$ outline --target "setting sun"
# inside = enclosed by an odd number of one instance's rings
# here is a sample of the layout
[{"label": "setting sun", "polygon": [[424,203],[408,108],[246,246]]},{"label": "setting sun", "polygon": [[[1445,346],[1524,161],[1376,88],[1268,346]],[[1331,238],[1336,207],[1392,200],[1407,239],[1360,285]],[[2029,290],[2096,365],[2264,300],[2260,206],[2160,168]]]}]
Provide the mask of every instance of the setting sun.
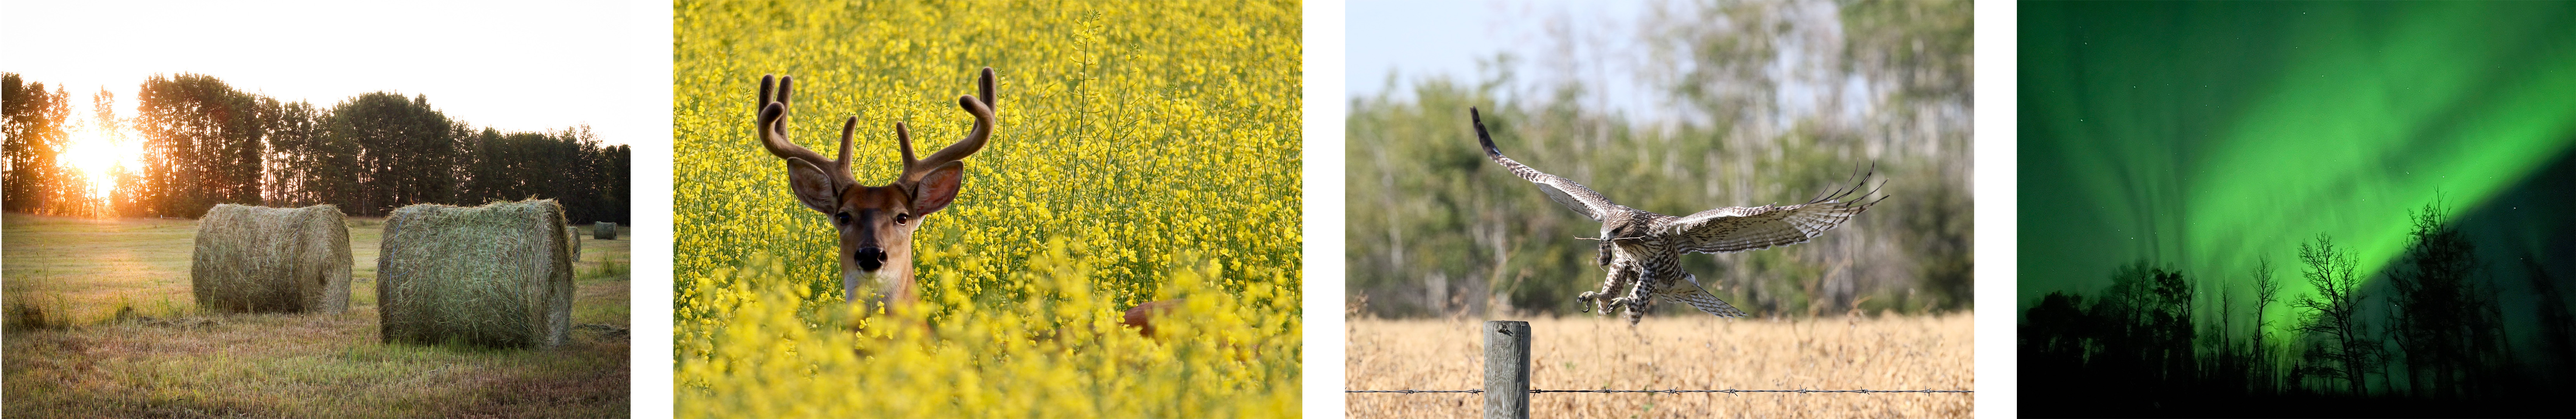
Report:
[{"label": "setting sun", "polygon": [[128,136],[123,134],[121,127],[93,125],[70,131],[71,135],[59,160],[60,164],[76,171],[87,185],[86,196],[94,199],[106,197],[115,188],[114,169],[120,166],[130,169],[136,168],[137,160]]}]

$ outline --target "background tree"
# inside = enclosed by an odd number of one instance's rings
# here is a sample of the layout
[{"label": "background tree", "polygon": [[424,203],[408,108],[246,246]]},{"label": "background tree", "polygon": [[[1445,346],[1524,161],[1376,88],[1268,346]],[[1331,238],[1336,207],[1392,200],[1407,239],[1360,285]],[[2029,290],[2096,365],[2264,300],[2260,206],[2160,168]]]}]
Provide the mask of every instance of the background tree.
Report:
[{"label": "background tree", "polygon": [[2134,371],[2128,375],[2156,378],[2148,385],[2188,387],[2197,377],[2194,341],[2196,329],[2193,323],[2193,287],[2181,271],[2152,266],[2144,260],[2124,268],[2117,274],[2107,295],[2092,307],[2093,318],[2099,321],[2094,327],[2108,330],[2096,334],[2105,338],[2104,347],[2108,350],[2100,360],[2114,368]]},{"label": "background tree", "polygon": [[[1822,189],[1844,186],[1854,170],[1875,164],[1886,191],[1898,196],[1817,241],[1775,250],[1682,259],[1713,293],[1756,315],[1806,315],[1884,310],[1920,313],[1971,307],[1969,105],[1967,36],[1971,18],[1965,2],[1711,3],[1678,4],[1643,16],[1632,35],[1651,58],[1630,74],[1665,106],[1632,113],[1598,104],[1601,77],[1578,73],[1595,59],[1623,59],[1566,27],[1551,27],[1553,52],[1539,56],[1537,77],[1523,77],[1520,59],[1504,54],[1485,62],[1486,74],[1472,81],[1437,77],[1389,85],[1379,96],[1354,98],[1349,123],[1348,254],[1353,305],[1374,316],[1416,316],[1474,312],[1575,313],[1572,295],[1598,285],[1601,274],[1585,241],[1595,226],[1539,195],[1483,158],[1466,120],[1466,108],[1479,107],[1500,146],[1524,163],[1595,186],[1624,205],[1667,213],[1690,213],[1716,206],[1800,202]],[[1816,110],[1778,105],[1810,97],[1823,99]],[[1809,82],[1826,90],[1780,89]]]},{"label": "background tree", "polygon": [[357,187],[344,210],[353,215],[380,216],[397,207],[425,203],[447,203],[458,178],[453,171],[458,155],[448,118],[430,106],[425,96],[409,98],[390,92],[370,92],[353,97],[334,105],[328,133],[336,140],[357,145]]},{"label": "background tree", "polygon": [[[2055,292],[2045,296],[2026,313],[2027,323],[2021,336],[2024,381],[2039,382],[2085,382],[2083,389],[2067,387],[2024,388],[2029,400],[2049,400],[2044,403],[2024,402],[2023,409],[2036,416],[2062,416],[2075,412],[2171,406],[2170,400],[2192,400],[2207,392],[2208,375],[2198,345],[2202,336],[2193,317],[2197,296],[2187,274],[2142,260],[2122,266],[2112,276],[2112,285],[2102,290],[2099,299]],[[2074,404],[2057,404],[2060,399]]]},{"label": "background tree", "polygon": [[2313,334],[2312,342],[2304,354],[2306,364],[2300,368],[2313,374],[2344,380],[2348,394],[2365,395],[2366,375],[2373,367],[2380,344],[2369,336],[2365,326],[2356,321],[2366,297],[2359,292],[2360,280],[2355,274],[2357,263],[2350,253],[2337,250],[2328,235],[2319,234],[2313,244],[2302,243],[2298,256],[2306,267],[2302,274],[2316,290],[2316,295],[2301,297],[2293,306],[2310,310],[2310,317],[2298,329]]},{"label": "background tree", "polygon": [[2539,304],[2534,307],[2534,314],[2540,326],[2539,343],[2547,363],[2543,375],[2561,387],[2576,386],[2576,314],[2572,314],[2568,303],[2550,275],[2533,255],[2527,255],[2522,259],[2528,272],[2526,278],[2539,298]]},{"label": "background tree", "polygon": [[0,136],[5,138],[5,183],[0,185],[0,203],[7,211],[26,212],[44,212],[57,194],[56,189],[67,172],[56,162],[68,138],[69,111],[67,90],[58,86],[53,92],[47,92],[43,83],[30,83],[14,72],[0,74],[0,108]]},{"label": "background tree", "polygon": [[2277,392],[2280,387],[2278,374],[2279,364],[2271,343],[2266,342],[2272,322],[2268,317],[2268,307],[2279,300],[2280,283],[2274,278],[2272,266],[2267,258],[2260,258],[2252,275],[2256,298],[2255,321],[2250,356],[2257,361],[2255,368],[2246,370],[2254,377],[2249,381],[2255,382],[2259,391],[2266,393]]},{"label": "background tree", "polygon": [[216,77],[187,73],[151,76],[137,91],[138,113],[132,125],[143,137],[147,157],[142,165],[146,184],[140,193],[154,204],[149,215],[195,218],[218,203],[260,205],[261,201],[264,134],[254,96],[235,90]]},{"label": "background tree", "polygon": [[2446,222],[2447,210],[2435,202],[2411,213],[2414,229],[2399,268],[2392,274],[2395,309],[2390,312],[2397,333],[2394,340],[2404,355],[2410,388],[2420,395],[2442,398],[2460,398],[2474,395],[2476,385],[2494,381],[2484,373],[2502,357],[2501,315],[2474,278],[2481,268],[2474,244],[2460,230]]},{"label": "background tree", "polygon": [[577,223],[597,221],[625,222],[627,205],[623,199],[626,194],[629,146],[603,146],[586,125],[556,131],[503,133],[492,128],[461,135],[465,158],[457,201],[472,203],[542,197],[560,199],[566,206],[567,217]]},{"label": "background tree", "polygon": [[264,200],[275,206],[298,207],[327,202],[334,173],[345,169],[329,167],[337,150],[325,139],[325,113],[308,102],[283,102],[263,96],[260,100],[260,115],[266,134],[268,151],[264,153],[266,184],[270,186]]},{"label": "background tree", "polygon": [[88,181],[56,158],[65,149],[72,123],[63,91],[51,92],[6,73],[6,210],[15,212],[100,215],[196,217],[218,202],[289,207],[335,203],[354,216],[379,216],[402,205],[429,203],[475,205],[494,200],[559,199],[572,222],[628,221],[631,147],[602,145],[586,125],[545,132],[503,132],[449,119],[423,97],[376,91],[351,97],[327,109],[240,91],[209,75],[153,75],[139,87],[133,119],[115,117],[115,96],[103,89],[92,97],[96,132],[106,137],[130,130],[142,137],[142,152],[135,167],[115,167],[105,174],[117,189],[106,197],[87,196]]}]

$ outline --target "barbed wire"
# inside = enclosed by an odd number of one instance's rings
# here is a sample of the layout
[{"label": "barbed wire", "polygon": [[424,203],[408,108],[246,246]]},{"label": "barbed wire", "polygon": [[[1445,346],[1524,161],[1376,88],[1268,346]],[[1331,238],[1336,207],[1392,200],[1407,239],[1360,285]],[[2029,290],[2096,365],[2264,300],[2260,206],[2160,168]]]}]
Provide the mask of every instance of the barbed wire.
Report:
[{"label": "barbed wire", "polygon": [[[1725,393],[1729,394],[1746,393],[1910,393],[1973,393],[1973,390],[1872,390],[1868,389],[1850,390],[1809,390],[1805,389],[1787,390],[1741,390],[1737,389],[1715,390],[1682,390],[1678,389],[1656,390],[1556,390],[1530,389],[1530,393],[1657,393],[1671,394],[1692,393]],[[1482,393],[1486,390],[1346,390],[1345,393],[1396,393],[1405,394],[1428,393]]]}]

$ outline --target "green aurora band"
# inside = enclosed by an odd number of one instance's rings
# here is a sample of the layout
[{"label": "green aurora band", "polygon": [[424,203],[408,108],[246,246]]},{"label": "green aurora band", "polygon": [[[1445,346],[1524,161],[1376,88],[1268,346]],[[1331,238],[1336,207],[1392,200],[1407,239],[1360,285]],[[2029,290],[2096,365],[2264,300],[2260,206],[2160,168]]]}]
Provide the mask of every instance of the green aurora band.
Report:
[{"label": "green aurora band", "polygon": [[[2299,275],[2295,249],[2322,233],[2359,256],[2361,271],[2374,277],[2396,262],[2408,240],[2408,211],[2440,200],[2456,217],[2476,210],[2571,151],[2576,139],[2576,2],[2252,2],[2224,3],[2022,2],[2019,12],[2019,239],[2017,304],[2022,310],[2050,291],[2097,294],[2118,266],[2141,260],[2184,271],[2211,293],[2220,281],[2233,281],[2236,304],[2250,304],[2249,277],[2259,258],[2271,261],[2285,302],[2313,291]],[[2495,256],[2540,248],[2539,243],[2517,243],[2495,250],[2480,238],[2489,271],[2523,269]],[[2269,312],[2275,333],[2288,331],[2295,310],[2276,302]]]}]

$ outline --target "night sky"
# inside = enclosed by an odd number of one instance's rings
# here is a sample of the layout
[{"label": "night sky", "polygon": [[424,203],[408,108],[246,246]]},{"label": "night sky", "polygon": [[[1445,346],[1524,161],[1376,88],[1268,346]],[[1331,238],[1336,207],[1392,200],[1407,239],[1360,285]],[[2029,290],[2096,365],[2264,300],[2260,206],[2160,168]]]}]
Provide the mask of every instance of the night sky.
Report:
[{"label": "night sky", "polygon": [[[2508,322],[2529,325],[2531,301],[2523,258],[2542,260],[2564,291],[2576,287],[2576,166],[2576,2],[2234,2],[2228,3],[2022,2],[2019,11],[2019,308],[2026,309],[2048,291],[2099,293],[2119,265],[2142,260],[2182,270],[2204,284],[2204,301],[2215,303],[2220,280],[2235,280],[2239,305],[2252,296],[2245,284],[2259,257],[2270,259],[2287,301],[2310,290],[2299,276],[2296,248],[2322,232],[2355,251],[2373,284],[2399,258],[2410,232],[2408,211],[2441,200],[2476,243]],[[2290,310],[2278,302],[2271,311],[2277,329],[2289,326]]]}]

